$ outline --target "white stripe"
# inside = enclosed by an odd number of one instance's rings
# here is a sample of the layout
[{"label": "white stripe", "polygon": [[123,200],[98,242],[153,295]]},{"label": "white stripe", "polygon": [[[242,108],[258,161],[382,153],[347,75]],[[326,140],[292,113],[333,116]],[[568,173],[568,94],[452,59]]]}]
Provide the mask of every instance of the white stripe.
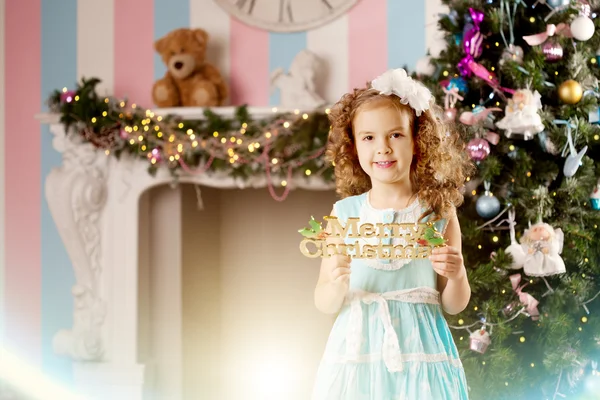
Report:
[{"label": "white stripe", "polygon": [[202,28],[209,34],[207,54],[207,61],[213,65],[219,70],[225,81],[229,84],[230,68],[230,17],[222,8],[218,6],[214,0],[190,0],[190,28]]},{"label": "white stripe", "polygon": [[5,0],[0,0],[0,93],[0,343],[2,342],[4,327],[4,295],[5,247],[5,158],[4,154],[5,148],[5,103],[5,49],[4,45],[5,41]]},{"label": "white stripe", "polygon": [[112,95],[114,86],[114,0],[91,1],[87,0],[77,0],[77,70],[78,82],[83,76],[87,79],[94,77],[98,78],[102,81],[97,88],[100,95]]},{"label": "white stripe", "polygon": [[348,37],[348,15],[343,15],[330,23],[307,32],[307,49],[322,59],[323,63],[315,79],[316,83],[317,93],[325,99],[329,105],[338,101],[349,89],[349,66]]},{"label": "white stripe", "polygon": [[437,23],[439,19],[439,14],[449,13],[449,8],[442,4],[442,0],[425,0],[425,24],[426,28],[425,31],[426,41],[425,39],[426,48],[429,50],[432,44],[437,40],[443,40],[444,36],[443,32],[438,28]]}]

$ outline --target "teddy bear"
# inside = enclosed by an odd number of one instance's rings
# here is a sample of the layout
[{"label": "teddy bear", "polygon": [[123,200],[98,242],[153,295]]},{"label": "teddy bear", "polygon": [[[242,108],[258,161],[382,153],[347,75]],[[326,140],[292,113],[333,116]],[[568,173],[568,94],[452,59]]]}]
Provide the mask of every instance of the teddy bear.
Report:
[{"label": "teddy bear", "polygon": [[221,106],[228,94],[228,90],[226,84],[217,68],[205,61],[205,57],[209,35],[202,29],[181,28],[172,31],[156,41],[154,45],[155,49],[160,55],[167,68],[165,76],[153,84],[152,95],[154,103],[159,107],[174,107],[178,106],[191,107],[208,107]]}]

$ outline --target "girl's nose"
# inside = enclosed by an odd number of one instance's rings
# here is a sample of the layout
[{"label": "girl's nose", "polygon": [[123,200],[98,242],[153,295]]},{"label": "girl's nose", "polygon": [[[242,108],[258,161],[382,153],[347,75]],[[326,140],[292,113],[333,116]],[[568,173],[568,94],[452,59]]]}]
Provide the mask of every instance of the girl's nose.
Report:
[{"label": "girl's nose", "polygon": [[380,142],[377,153],[380,154],[387,154],[391,152],[391,149],[387,142],[388,141],[385,141],[381,143]]}]

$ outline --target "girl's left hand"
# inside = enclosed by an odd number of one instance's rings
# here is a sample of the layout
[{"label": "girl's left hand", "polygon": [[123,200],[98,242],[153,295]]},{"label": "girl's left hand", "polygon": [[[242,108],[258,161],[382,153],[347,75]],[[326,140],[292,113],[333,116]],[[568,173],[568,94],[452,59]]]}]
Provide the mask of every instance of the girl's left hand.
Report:
[{"label": "girl's left hand", "polygon": [[432,262],[433,268],[438,274],[443,276],[450,280],[457,280],[463,277],[466,272],[461,251],[451,246],[445,246],[443,247],[438,247],[433,249],[432,254],[429,258]]}]

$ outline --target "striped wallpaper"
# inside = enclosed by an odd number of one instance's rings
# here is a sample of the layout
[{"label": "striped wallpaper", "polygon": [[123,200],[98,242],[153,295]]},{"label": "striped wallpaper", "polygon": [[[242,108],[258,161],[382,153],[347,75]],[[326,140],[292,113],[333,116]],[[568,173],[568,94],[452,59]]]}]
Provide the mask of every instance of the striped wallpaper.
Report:
[{"label": "striped wallpaper", "polygon": [[279,94],[270,92],[268,83],[270,71],[279,67],[287,68],[296,53],[307,47],[324,60],[325,69],[320,79],[321,94],[332,103],[346,91],[391,67],[414,66],[417,59],[423,56],[435,33],[435,16],[442,11],[440,0],[362,0],[347,14],[327,25],[310,31],[290,34],[271,33],[250,27],[230,17],[210,0],[0,0],[0,87],[0,228],[0,334],[17,353],[55,378],[68,382],[72,377],[70,362],[54,356],[51,341],[55,331],[72,325],[72,300],[70,292],[74,277],[69,259],[61,242],[43,195],[44,179],[51,169],[60,165],[60,157],[52,148],[49,130],[34,119],[35,114],[46,109],[44,102],[53,89],[73,86],[82,76],[102,78],[100,92],[127,98],[145,107],[151,107],[151,89],[153,82],[165,73],[165,67],[153,48],[153,42],[171,30],[180,27],[202,27],[210,33],[208,59],[219,67],[231,86],[230,104],[261,106],[278,104]]}]

